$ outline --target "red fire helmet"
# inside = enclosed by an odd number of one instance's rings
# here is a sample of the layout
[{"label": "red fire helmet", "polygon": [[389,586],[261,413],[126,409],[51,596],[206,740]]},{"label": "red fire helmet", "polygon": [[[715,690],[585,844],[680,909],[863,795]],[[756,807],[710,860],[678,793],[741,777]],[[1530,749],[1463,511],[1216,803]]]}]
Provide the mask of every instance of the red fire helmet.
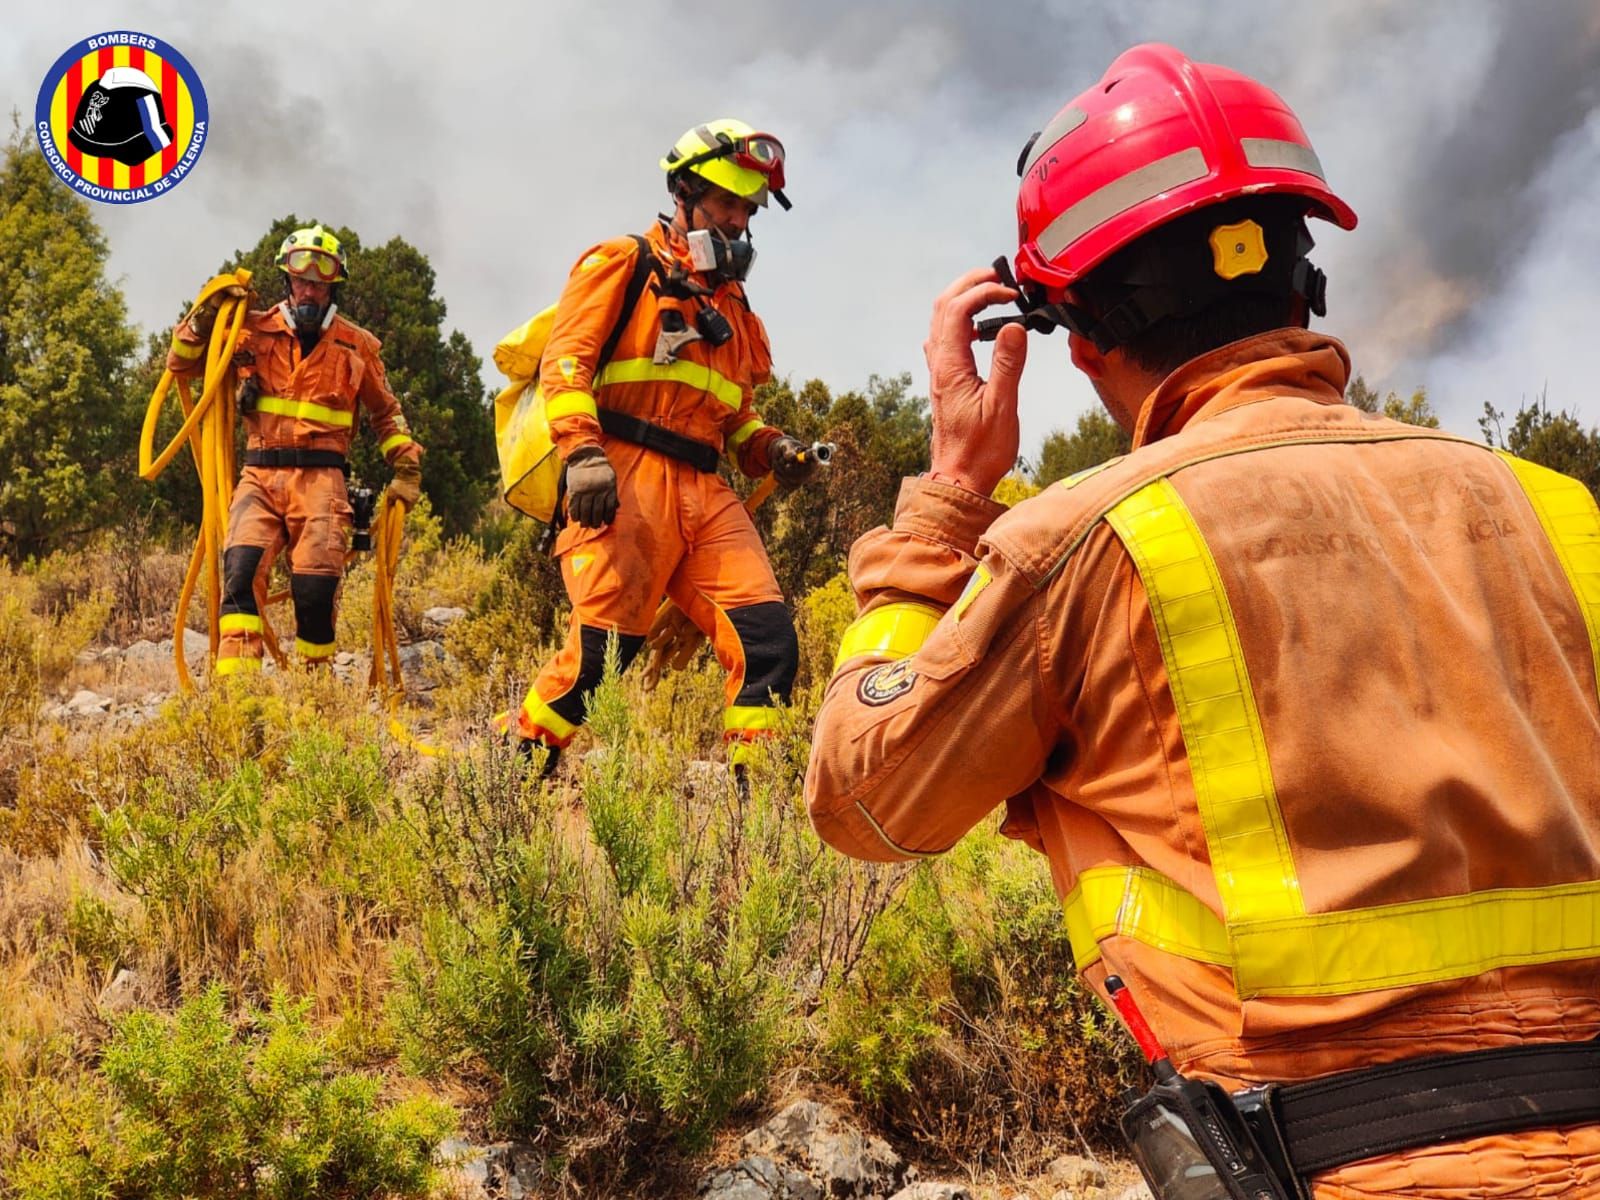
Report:
[{"label": "red fire helmet", "polygon": [[1247,194],[1294,194],[1307,198],[1309,212],[1349,230],[1358,222],[1354,211],[1327,187],[1319,161],[1297,117],[1277,95],[1259,82],[1217,65],[1196,63],[1172,47],[1150,42],[1120,54],[1097,84],[1064,106],[1024,151],[1019,166],[1017,279],[1042,286],[1053,299],[1114,252],[1182,213]]}]

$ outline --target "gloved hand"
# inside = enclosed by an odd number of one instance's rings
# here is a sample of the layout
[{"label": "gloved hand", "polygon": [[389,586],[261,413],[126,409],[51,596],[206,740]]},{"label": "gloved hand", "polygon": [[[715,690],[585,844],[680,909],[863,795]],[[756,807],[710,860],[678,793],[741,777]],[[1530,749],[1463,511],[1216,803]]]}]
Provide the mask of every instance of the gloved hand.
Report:
[{"label": "gloved hand", "polygon": [[393,467],[393,475],[388,490],[389,495],[399,499],[409,508],[414,508],[420,499],[421,491],[420,461],[418,457],[408,455],[397,460]]},{"label": "gloved hand", "polygon": [[768,453],[773,473],[784,486],[794,486],[809,480],[816,472],[820,464],[815,454],[811,452],[811,447],[795,438],[785,435],[774,440],[769,448]]},{"label": "gloved hand", "polygon": [[230,285],[215,292],[193,310],[190,323],[195,332],[203,339],[209,339],[222,303],[227,299],[245,300],[248,295],[247,288],[237,285]]},{"label": "gloved hand", "polygon": [[584,527],[597,528],[614,521],[619,505],[616,475],[603,450],[597,446],[587,446],[573,452],[567,461],[567,505],[569,515]]}]

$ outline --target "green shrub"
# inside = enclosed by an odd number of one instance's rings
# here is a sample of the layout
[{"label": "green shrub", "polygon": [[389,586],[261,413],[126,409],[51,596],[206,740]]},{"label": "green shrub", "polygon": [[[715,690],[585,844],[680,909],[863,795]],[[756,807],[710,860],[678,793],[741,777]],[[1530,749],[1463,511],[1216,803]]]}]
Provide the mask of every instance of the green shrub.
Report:
[{"label": "green shrub", "polygon": [[266,1012],[252,1012],[237,1026],[227,1015],[223,989],[212,985],[169,1018],[141,1011],[122,1018],[105,1048],[98,1074],[82,1082],[40,1137],[39,1148],[23,1153],[12,1177],[18,1200],[65,1200],[88,1196],[150,1200],[248,1195],[286,1199],[311,1196],[374,1197],[424,1195],[432,1183],[431,1149],[455,1124],[448,1106],[421,1098],[384,1102],[376,1079],[337,1070],[326,1044],[307,1024],[307,1004],[276,995]]}]

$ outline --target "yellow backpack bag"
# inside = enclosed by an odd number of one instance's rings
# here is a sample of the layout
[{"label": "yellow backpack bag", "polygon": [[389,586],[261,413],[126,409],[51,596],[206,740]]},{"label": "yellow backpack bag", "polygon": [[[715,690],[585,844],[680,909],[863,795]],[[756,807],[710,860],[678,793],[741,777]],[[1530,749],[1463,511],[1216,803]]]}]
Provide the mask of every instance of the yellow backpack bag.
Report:
[{"label": "yellow backpack bag", "polygon": [[[554,444],[539,382],[540,363],[554,323],[557,306],[552,305],[530,318],[498,343],[493,354],[495,365],[511,382],[495,398],[495,430],[503,493],[510,506],[542,522],[550,523],[561,500],[562,465]],[[624,297],[622,310],[593,368],[596,376],[610,358],[636,306],[655,261],[645,237],[634,235],[639,251]]]}]

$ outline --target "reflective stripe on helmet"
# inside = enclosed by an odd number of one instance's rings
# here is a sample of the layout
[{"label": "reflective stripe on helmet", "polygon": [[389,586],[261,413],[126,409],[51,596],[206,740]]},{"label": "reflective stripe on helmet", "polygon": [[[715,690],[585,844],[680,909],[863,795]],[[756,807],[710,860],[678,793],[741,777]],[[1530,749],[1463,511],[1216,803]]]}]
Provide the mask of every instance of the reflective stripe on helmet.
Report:
[{"label": "reflective stripe on helmet", "polygon": [[1183,184],[1205,177],[1209,170],[1203,152],[1199,147],[1190,147],[1147,164],[1106,184],[1062,212],[1038,235],[1037,242],[1040,251],[1051,261],[1074,242],[1109,219],[1141,202],[1152,199]]},{"label": "reflective stripe on helmet", "polygon": [[1064,137],[1082,125],[1087,119],[1087,113],[1075,106],[1068,106],[1056,115],[1034,139],[1018,175],[1026,174],[1042,155]]},{"label": "reflective stripe on helmet", "polygon": [[901,602],[880,606],[861,616],[848,627],[841,639],[835,659],[835,670],[853,658],[869,655],[878,660],[897,660],[913,656],[930,637],[943,614],[936,607],[913,602]]},{"label": "reflective stripe on helmet", "polygon": [[355,412],[338,410],[307,401],[297,401],[275,396],[261,396],[257,402],[257,410],[301,420],[313,421],[342,428],[352,427],[355,419]]},{"label": "reflective stripe on helmet", "polygon": [[658,365],[651,359],[642,358],[611,362],[595,377],[596,388],[621,383],[650,382],[678,382],[707,393],[731,408],[738,409],[743,403],[743,388],[708,366],[684,360]]},{"label": "reflective stripe on helmet", "polygon": [[1320,179],[1326,179],[1319,159],[1312,147],[1290,141],[1278,139],[1248,137],[1240,139],[1247,162],[1251,167],[1292,169],[1314,175]]}]

